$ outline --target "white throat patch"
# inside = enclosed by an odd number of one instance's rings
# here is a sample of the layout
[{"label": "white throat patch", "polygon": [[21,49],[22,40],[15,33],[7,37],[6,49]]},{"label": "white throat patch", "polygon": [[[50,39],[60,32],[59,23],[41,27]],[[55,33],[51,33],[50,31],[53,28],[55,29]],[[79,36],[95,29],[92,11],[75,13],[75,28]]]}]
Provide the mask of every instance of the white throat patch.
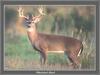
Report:
[{"label": "white throat patch", "polygon": [[26,30],[30,32],[33,31],[33,28],[31,27],[32,28],[29,28]]}]

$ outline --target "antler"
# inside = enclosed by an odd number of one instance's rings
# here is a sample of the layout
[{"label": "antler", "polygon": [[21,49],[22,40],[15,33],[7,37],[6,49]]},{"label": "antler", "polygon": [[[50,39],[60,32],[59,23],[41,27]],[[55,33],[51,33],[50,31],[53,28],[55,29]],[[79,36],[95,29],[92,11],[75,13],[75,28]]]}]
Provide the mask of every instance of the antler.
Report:
[{"label": "antler", "polygon": [[24,11],[20,6],[18,10],[19,16],[20,17],[26,18],[28,17],[24,16]]},{"label": "antler", "polygon": [[34,22],[35,23],[39,22],[41,19],[42,15],[45,15],[45,13],[43,13],[43,8],[42,7],[38,8],[38,10],[40,14],[39,15],[34,17],[33,15],[33,19],[35,19]]},{"label": "antler", "polygon": [[42,8],[38,8],[38,10],[41,15],[45,15],[45,13],[43,13],[43,8],[41,7]]}]

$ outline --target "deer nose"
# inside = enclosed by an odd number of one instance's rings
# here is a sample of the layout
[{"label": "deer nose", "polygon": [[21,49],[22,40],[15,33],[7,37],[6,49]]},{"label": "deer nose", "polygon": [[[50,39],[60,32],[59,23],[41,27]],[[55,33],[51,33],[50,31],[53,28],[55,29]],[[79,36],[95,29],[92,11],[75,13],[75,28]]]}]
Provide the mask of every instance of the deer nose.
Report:
[{"label": "deer nose", "polygon": [[26,22],[29,24],[31,24],[31,21]]},{"label": "deer nose", "polygon": [[28,23],[31,24],[31,22]]}]

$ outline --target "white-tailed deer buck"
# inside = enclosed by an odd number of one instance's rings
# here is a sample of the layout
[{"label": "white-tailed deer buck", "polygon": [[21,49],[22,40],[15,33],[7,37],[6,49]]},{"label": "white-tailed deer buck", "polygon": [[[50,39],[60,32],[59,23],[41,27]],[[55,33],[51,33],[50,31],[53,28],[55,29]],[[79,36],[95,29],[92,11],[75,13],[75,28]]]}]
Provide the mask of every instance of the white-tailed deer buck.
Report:
[{"label": "white-tailed deer buck", "polygon": [[61,36],[55,35],[51,35],[40,33],[38,32],[36,28],[36,24],[40,21],[43,16],[44,15],[46,14],[43,13],[43,9],[41,8],[38,9],[38,10],[40,14],[41,15],[36,16],[28,15],[29,16],[24,16],[23,9],[21,8],[20,7],[18,11],[19,13],[19,17],[23,17],[21,18],[25,19],[26,23],[27,23],[26,25],[27,29],[27,33],[30,41],[33,47],[36,50],[40,53],[40,60],[42,64],[45,64],[47,60],[47,53],[49,52],[53,52],[60,53],[62,52],[67,55],[67,56],[75,69],[75,67],[80,67],[80,63],[78,59],[78,56],[82,53],[83,49],[83,47],[82,42],[78,40],[71,37]]}]

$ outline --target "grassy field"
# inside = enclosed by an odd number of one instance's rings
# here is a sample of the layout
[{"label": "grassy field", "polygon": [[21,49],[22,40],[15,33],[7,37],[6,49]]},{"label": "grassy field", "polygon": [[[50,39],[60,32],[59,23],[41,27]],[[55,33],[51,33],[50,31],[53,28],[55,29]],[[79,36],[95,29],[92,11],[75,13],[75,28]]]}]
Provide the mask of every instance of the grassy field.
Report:
[{"label": "grassy field", "polygon": [[[29,63],[31,67],[32,66],[31,62],[38,65],[40,64],[39,61],[39,53],[33,49],[27,37],[28,36],[24,36],[20,37],[16,37],[11,39],[8,38],[10,37],[6,37],[5,42],[5,59],[6,63],[5,61],[5,67],[11,68],[15,67],[13,68],[24,68],[25,67],[25,63],[27,62],[26,66],[27,65],[29,65]],[[65,64],[66,66],[66,61],[63,54],[49,54],[48,57],[48,64],[50,65],[51,64],[55,64],[53,65],[58,64]]]},{"label": "grassy field", "polygon": [[[5,38],[5,54],[4,52],[5,58],[4,69],[7,70],[73,70],[68,67],[66,56],[65,58],[64,54],[60,54],[50,53],[48,55],[48,64],[43,66],[40,65],[39,57],[39,53],[33,49],[28,39],[27,35],[23,36],[15,36],[12,38],[6,35]],[[95,68],[95,57],[90,55],[88,57],[84,54],[86,53],[83,53],[80,58],[82,66],[82,69],[94,70]]]}]

